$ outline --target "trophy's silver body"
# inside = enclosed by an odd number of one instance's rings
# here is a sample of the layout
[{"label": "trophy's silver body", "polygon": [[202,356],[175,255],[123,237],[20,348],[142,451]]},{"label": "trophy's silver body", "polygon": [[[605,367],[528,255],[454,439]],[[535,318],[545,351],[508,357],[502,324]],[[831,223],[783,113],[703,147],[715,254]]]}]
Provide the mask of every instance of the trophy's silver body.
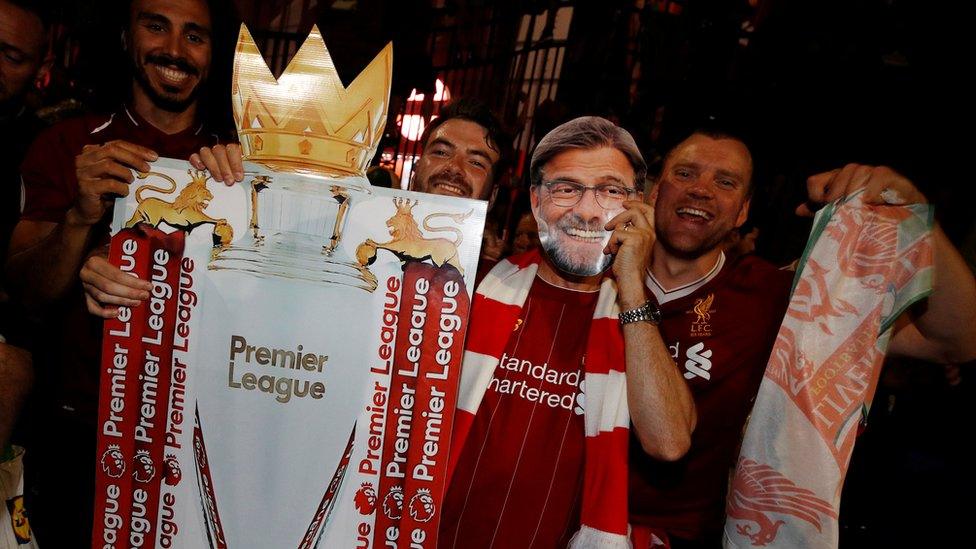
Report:
[{"label": "trophy's silver body", "polygon": [[313,179],[262,175],[249,181],[251,209],[248,234],[227,246],[215,248],[208,268],[212,270],[233,270],[261,276],[290,278],[314,283],[331,284],[356,287],[371,292],[378,286],[375,276],[357,261],[343,253],[340,245],[348,211],[354,201],[368,193],[363,187]]}]

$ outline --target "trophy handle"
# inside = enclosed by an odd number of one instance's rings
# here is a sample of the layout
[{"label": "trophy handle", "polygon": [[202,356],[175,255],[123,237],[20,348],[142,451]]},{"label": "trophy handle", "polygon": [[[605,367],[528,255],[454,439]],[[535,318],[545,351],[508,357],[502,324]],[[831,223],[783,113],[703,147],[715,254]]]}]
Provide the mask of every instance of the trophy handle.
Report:
[{"label": "trophy handle", "polygon": [[258,198],[259,192],[269,187],[271,182],[270,176],[263,176],[256,176],[251,182],[251,217],[249,227],[251,229],[253,237],[256,241],[260,240],[259,229],[258,202]]},{"label": "trophy handle", "polygon": [[334,198],[339,204],[337,215],[329,245],[323,247],[323,253],[330,256],[334,253],[341,239],[344,222],[346,216],[349,208],[350,197],[346,189],[336,185],[332,185],[330,189]]}]

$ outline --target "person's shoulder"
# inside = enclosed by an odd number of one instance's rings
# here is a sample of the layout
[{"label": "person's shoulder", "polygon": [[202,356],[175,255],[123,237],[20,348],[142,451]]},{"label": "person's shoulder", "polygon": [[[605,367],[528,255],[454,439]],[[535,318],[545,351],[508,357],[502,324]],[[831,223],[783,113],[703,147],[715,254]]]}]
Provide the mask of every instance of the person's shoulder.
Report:
[{"label": "person's shoulder", "polygon": [[105,114],[85,113],[72,116],[61,120],[41,130],[38,134],[30,148],[27,157],[28,163],[31,159],[41,163],[46,163],[57,157],[59,153],[71,158],[78,154],[84,145],[97,141],[95,134],[109,126],[114,122],[113,115]]},{"label": "person's shoulder", "polygon": [[42,131],[42,134],[55,135],[67,135],[78,136],[93,135],[103,131],[114,123],[118,114],[112,113],[81,113],[59,120]]},{"label": "person's shoulder", "polygon": [[733,262],[729,267],[730,271],[728,279],[730,284],[743,290],[768,292],[777,294],[788,293],[794,275],[793,271],[783,269],[757,256],[751,254],[742,257]]},{"label": "person's shoulder", "polygon": [[3,139],[14,137],[18,139],[35,136],[51,124],[41,118],[34,111],[26,111],[21,115],[16,117],[5,122]]}]

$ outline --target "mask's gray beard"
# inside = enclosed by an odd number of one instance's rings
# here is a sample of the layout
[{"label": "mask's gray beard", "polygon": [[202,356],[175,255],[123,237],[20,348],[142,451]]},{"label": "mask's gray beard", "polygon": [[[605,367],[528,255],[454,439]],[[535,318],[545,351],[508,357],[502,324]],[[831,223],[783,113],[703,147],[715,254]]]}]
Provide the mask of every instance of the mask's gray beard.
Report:
[{"label": "mask's gray beard", "polygon": [[[557,245],[559,240],[558,233],[563,232],[560,227],[561,223],[557,222],[552,228],[544,220],[538,220],[540,244],[550,261],[561,271],[573,276],[593,276],[603,272],[612,264],[613,256],[601,253],[590,260],[577,260],[571,257]],[[605,234],[600,247],[606,246],[612,233],[604,230]]]}]

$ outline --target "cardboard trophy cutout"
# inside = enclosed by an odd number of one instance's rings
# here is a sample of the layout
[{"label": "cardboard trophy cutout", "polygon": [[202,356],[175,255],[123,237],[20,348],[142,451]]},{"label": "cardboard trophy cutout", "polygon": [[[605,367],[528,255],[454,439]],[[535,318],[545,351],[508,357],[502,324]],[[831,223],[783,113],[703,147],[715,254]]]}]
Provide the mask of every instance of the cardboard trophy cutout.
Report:
[{"label": "cardboard trophy cutout", "polygon": [[387,115],[393,49],[388,45],[347,88],[342,84],[316,27],[282,76],[275,81],[246,29],[242,27],[235,60],[232,96],[235,118],[247,162],[245,182],[228,188],[183,161],[162,159],[136,178],[130,196],[116,201],[110,259],[124,270],[153,283],[150,300],[105,322],[103,347],[93,547],[282,548],[435,545],[464,338],[487,203],[371,187],[363,174],[378,145]]}]

